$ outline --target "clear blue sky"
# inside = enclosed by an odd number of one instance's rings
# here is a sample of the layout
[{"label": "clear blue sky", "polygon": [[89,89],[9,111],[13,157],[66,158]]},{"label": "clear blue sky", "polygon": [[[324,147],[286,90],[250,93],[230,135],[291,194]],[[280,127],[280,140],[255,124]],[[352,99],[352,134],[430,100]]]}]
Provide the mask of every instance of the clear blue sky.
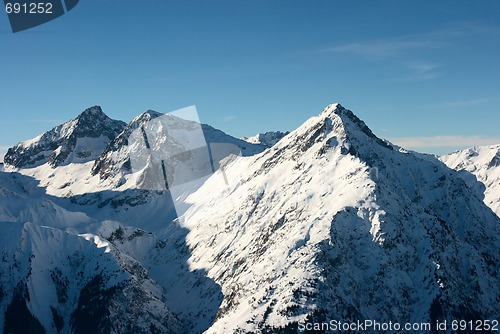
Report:
[{"label": "clear blue sky", "polygon": [[127,121],[148,109],[166,112],[195,104],[202,121],[238,137],[269,130],[292,130],[308,118],[319,113],[326,104],[337,102],[352,110],[369,125],[376,134],[420,151],[441,153],[465,146],[500,142],[500,1],[334,1],[204,0],[180,1],[82,0],[71,12],[51,22],[24,32],[11,33],[6,14],[0,12],[0,154],[8,146],[32,137],[75,116],[88,106],[100,105],[110,117]]}]

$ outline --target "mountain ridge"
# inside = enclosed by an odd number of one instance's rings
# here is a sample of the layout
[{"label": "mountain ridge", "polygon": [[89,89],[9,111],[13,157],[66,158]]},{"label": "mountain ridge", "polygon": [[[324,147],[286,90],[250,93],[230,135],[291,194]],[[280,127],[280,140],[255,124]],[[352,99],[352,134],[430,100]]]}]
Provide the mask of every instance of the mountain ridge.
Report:
[{"label": "mountain ridge", "polygon": [[[9,149],[5,157],[5,169],[11,171],[19,171],[26,175],[32,176],[41,181],[43,186],[48,186],[48,190],[51,194],[59,196],[69,196],[91,192],[95,190],[137,188],[141,187],[137,180],[141,179],[142,175],[136,175],[138,171],[133,169],[130,159],[131,154],[138,156],[145,155],[144,149],[140,147],[134,152],[129,146],[129,137],[138,129],[158,121],[176,122],[181,126],[198,129],[198,140],[202,145],[224,143],[238,148],[242,155],[250,155],[258,153],[265,149],[264,145],[251,144],[228,135],[208,125],[186,120],[170,114],[164,114],[149,110],[133,118],[128,124],[113,120],[106,116],[100,107],[94,106],[85,110],[75,118],[56,127],[30,140],[22,142]],[[187,150],[176,138],[168,134],[168,130],[164,128],[163,140],[168,140],[171,147],[176,149],[180,152]],[[99,138],[91,138],[99,134]]]},{"label": "mountain ridge", "polygon": [[[215,322],[208,332],[241,331],[248,333],[295,331],[301,322],[320,322],[335,319],[354,322],[369,319],[431,322],[461,318],[494,317],[499,315],[494,302],[499,299],[497,267],[499,240],[499,218],[477,198],[456,173],[437,160],[422,159],[409,153],[398,152],[374,135],[359,119],[339,105],[330,105],[323,113],[311,119],[261,155],[233,162],[224,170],[230,183],[227,187],[220,178],[212,177],[195,193],[188,198],[192,206],[182,219],[190,231],[186,239],[192,253],[190,262],[194,269],[203,269],[220,285],[225,296]],[[471,263],[462,263],[464,257],[472,258]],[[467,203],[467,211],[463,211],[461,201]],[[480,301],[467,299],[474,294]],[[453,291],[467,291],[463,296]]]},{"label": "mountain ridge", "polygon": [[[9,149],[4,158],[4,163],[17,168],[34,167],[47,163],[53,168],[69,162],[66,160],[77,161],[83,161],[90,160],[96,156],[121,130],[125,124],[121,121],[113,120],[103,113],[99,106],[95,106],[86,109],[75,118],[53,128],[30,140],[22,142]],[[94,139],[95,143],[80,143],[83,148],[79,151],[75,152],[78,147],[79,141],[86,139]],[[70,156],[73,152],[75,156],[72,159]],[[92,147],[92,151],[87,149]]]},{"label": "mountain ridge", "polygon": [[[146,323],[154,323],[158,332],[214,333],[231,332],[258,333],[296,333],[302,323],[340,321],[423,322],[499,318],[500,219],[482,200],[478,179],[466,178],[472,173],[452,169],[435,157],[404,151],[377,137],[362,120],[339,104],[332,104],[267,149],[249,146],[251,154],[223,160],[222,167],[205,179],[199,187],[176,198],[166,190],[136,189],[131,174],[118,188],[98,174],[90,176],[93,160],[52,168],[48,165],[0,173],[0,233],[5,261],[0,276],[0,327],[10,329],[13,310],[22,310],[25,321],[36,319],[47,332],[57,331],[68,333],[77,328],[81,331],[103,323],[103,332],[116,333],[132,328],[135,319],[140,319],[136,332],[147,332]],[[208,137],[208,144],[225,138],[223,133],[197,124]],[[112,315],[113,323],[87,317],[89,311]],[[80,262],[67,260],[67,250],[86,252]],[[162,136],[150,137],[150,146],[168,142],[168,133],[161,132]],[[69,274],[83,270],[83,282],[76,287]],[[488,167],[495,158],[488,156],[470,164]],[[58,292],[67,291],[72,305],[58,301]],[[176,119],[167,119],[143,131],[157,129],[156,125],[178,124]],[[162,117],[146,111],[134,119]],[[106,298],[94,305],[88,301],[100,294]],[[186,207],[180,216],[176,214],[175,205]],[[21,264],[22,270],[11,270],[16,261]],[[50,287],[41,294],[43,284]],[[13,281],[7,272],[17,275]]]}]

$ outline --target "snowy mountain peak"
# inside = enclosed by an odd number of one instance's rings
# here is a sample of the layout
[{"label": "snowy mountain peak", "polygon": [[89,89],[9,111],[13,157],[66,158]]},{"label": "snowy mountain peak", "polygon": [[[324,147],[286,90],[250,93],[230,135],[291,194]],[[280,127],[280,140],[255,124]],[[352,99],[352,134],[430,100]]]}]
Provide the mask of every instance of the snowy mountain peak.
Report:
[{"label": "snowy mountain peak", "polygon": [[83,162],[95,159],[104,149],[108,143],[118,135],[126,124],[122,121],[114,120],[108,117],[99,106],[94,106],[85,110],[75,118],[56,127],[30,140],[22,142],[9,149],[4,159],[7,165],[19,168],[35,167],[47,163],[53,168],[63,164],[67,164],[71,162]]},{"label": "snowy mountain peak", "polygon": [[284,137],[289,134],[289,131],[284,132],[278,131],[267,131],[269,132],[259,133],[250,137],[246,137],[240,138],[243,140],[249,143],[263,145],[267,147],[272,147]]},{"label": "snowy mountain peak", "polygon": [[152,110],[147,110],[132,119],[122,130],[109,144],[99,157],[95,161],[91,171],[92,175],[100,175],[101,179],[106,179],[120,174],[132,172],[131,171],[128,142],[130,136],[135,129],[146,126],[148,122],[165,114],[163,114]]},{"label": "snowy mountain peak", "polygon": [[387,148],[391,147],[384,141],[376,136],[367,125],[350,110],[347,109],[338,103],[329,105],[323,112],[322,115],[335,115],[340,118],[343,124],[350,128],[354,127],[362,131],[366,135],[374,140],[379,144]]},{"label": "snowy mountain peak", "polygon": [[349,110],[344,107],[339,103],[334,103],[327,105],[323,110],[319,116],[320,117],[325,118],[327,117],[332,118],[336,116],[334,115],[341,116],[345,116],[353,120],[359,121],[359,117],[355,116],[353,112]]},{"label": "snowy mountain peak", "polygon": [[96,105],[94,106],[93,106],[84,110],[78,117],[77,115],[77,119],[91,117],[97,117],[98,119],[102,119],[107,118],[107,115],[103,112],[101,107]]},{"label": "snowy mountain peak", "polygon": [[[139,128],[151,141],[156,143],[148,154],[158,154],[164,157],[173,157],[183,153],[190,155],[189,151],[196,149],[204,149],[209,143],[215,146],[223,143],[227,147],[231,146],[240,151],[243,156],[253,155],[261,152],[266,148],[262,145],[255,145],[230,136],[219,130],[190,118],[186,119],[175,113],[168,113],[164,114],[149,110],[134,118],[112,142],[95,162],[92,168],[92,175],[99,175],[102,180],[108,180],[116,186],[121,186],[123,181],[122,175],[130,174],[134,172],[132,156],[141,161],[146,147],[141,146],[142,140],[129,142],[129,138],[134,138],[133,132]],[[206,147],[206,158],[210,160],[210,156]],[[180,161],[170,161],[174,166]],[[143,167],[135,170],[143,170]],[[146,144],[150,146],[150,141]]]},{"label": "snowy mountain peak", "polygon": [[131,122],[129,123],[129,127],[134,129],[142,125],[143,125],[151,120],[160,116],[164,115],[164,114],[157,112],[153,110],[147,110],[147,111],[133,118]]},{"label": "snowy mountain peak", "polygon": [[345,110],[341,104],[339,103],[333,103],[326,106],[321,114],[329,115],[333,113],[337,113],[341,111],[341,110]]},{"label": "snowy mountain peak", "polygon": [[374,135],[364,123],[348,109],[336,104],[329,106],[319,115],[310,119],[275,145],[261,154],[247,159],[238,159],[225,169],[228,185],[217,174],[187,199],[191,206],[181,219],[190,231],[186,238],[191,254],[189,261],[192,270],[206,270],[208,276],[221,286],[224,297],[216,318],[208,333],[299,333],[300,323],[320,323],[330,319],[352,322],[375,318],[386,321],[393,319],[434,323],[438,320],[494,318],[498,315],[499,220],[456,174],[435,158],[400,152]]},{"label": "snowy mountain peak", "polygon": [[95,138],[103,135],[107,137],[111,140],[122,130],[125,125],[124,122],[111,119],[105,114],[99,106],[94,106],[85,110],[74,119],[56,128],[61,128],[61,135],[66,138],[70,138],[71,136],[82,137],[88,137]]},{"label": "snowy mountain peak", "polygon": [[296,154],[311,150],[316,151],[318,156],[322,156],[327,150],[340,147],[342,154],[349,154],[357,156],[366,161],[370,159],[375,147],[393,150],[392,145],[374,135],[367,125],[351,111],[345,108],[338,103],[328,105],[318,116],[313,117],[308,120],[297,129],[276,144],[273,148],[277,153],[283,149],[292,149]]},{"label": "snowy mountain peak", "polygon": [[154,111],[155,110],[149,109],[147,111],[142,114],[147,114],[153,117],[153,118],[156,117],[163,115],[162,113]]},{"label": "snowy mountain peak", "polygon": [[115,137],[117,132],[121,131],[125,124],[124,122],[115,120],[112,119],[105,114],[100,106],[92,106],[94,107],[87,108],[74,119],[62,125],[69,131],[65,135],[66,138],[73,134],[79,137],[91,137],[104,135],[111,139]]}]

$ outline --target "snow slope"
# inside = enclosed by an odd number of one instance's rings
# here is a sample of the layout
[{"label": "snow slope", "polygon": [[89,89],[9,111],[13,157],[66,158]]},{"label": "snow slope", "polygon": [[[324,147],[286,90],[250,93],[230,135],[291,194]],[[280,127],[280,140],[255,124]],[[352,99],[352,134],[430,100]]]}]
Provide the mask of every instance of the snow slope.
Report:
[{"label": "snow slope", "polygon": [[100,244],[97,236],[84,235],[80,236],[67,233],[60,230],[28,223],[0,223],[0,251],[2,255],[0,283],[0,325],[6,333],[123,333],[128,331],[136,333],[149,333],[153,331],[165,333],[177,333],[184,332],[181,323],[168,310],[162,300],[162,289],[146,275],[146,271],[134,260],[124,258],[118,253],[114,254]]},{"label": "snow slope", "polygon": [[[460,174],[468,184],[469,184],[482,196],[484,196],[484,203],[490,207],[500,217],[500,144],[490,146],[474,147],[466,150],[454,152],[438,158],[451,168],[462,171]],[[482,183],[478,188],[476,180]]]},{"label": "snow slope", "polygon": [[248,333],[296,331],[299,322],[338,320],[347,321],[373,319],[380,321],[421,322],[457,319],[498,318],[500,241],[500,219],[475,196],[456,173],[437,160],[399,152],[377,137],[351,112],[336,104],[327,107],[322,114],[309,120],[270,149],[259,155],[234,161],[225,171],[231,183],[227,186],[216,174],[187,199],[192,206],[180,220],[190,231],[186,239],[191,252],[189,263],[192,269],[203,270],[221,287],[224,298],[214,323],[206,333],[244,332]]},{"label": "snow slope", "polygon": [[93,219],[83,212],[73,211],[69,200],[56,198],[45,193],[36,180],[20,174],[0,172],[0,253],[2,257],[0,264],[0,327],[6,333],[88,333],[92,332],[119,333],[130,331],[137,333],[149,333],[153,331],[164,333],[180,333],[185,331],[182,322],[171,313],[166,305],[163,289],[149,276],[147,270],[133,258],[123,254],[101,235],[112,227],[118,228],[120,223]]}]

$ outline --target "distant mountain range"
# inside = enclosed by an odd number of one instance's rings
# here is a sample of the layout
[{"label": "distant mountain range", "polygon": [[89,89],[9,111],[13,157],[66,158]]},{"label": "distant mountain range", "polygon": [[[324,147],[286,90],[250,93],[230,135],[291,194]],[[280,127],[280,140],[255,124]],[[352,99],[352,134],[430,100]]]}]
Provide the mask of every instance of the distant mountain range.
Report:
[{"label": "distant mountain range", "polygon": [[273,131],[263,133],[259,133],[251,137],[243,137],[242,139],[250,143],[263,145],[267,147],[269,147],[273,146],[285,136],[289,134],[289,132]]},{"label": "distant mountain range", "polygon": [[[406,151],[376,136],[363,121],[339,104],[332,104],[291,133],[270,132],[239,140],[207,125],[148,110],[128,123],[111,119],[97,106],[89,108],[74,119],[9,149],[0,176],[0,324],[4,333],[264,333],[329,332],[308,330],[306,324],[374,320],[379,322],[424,323],[435,325],[436,321],[500,319],[500,145],[474,148],[439,157]],[[185,134],[200,128],[208,151],[208,174],[187,163],[203,157]],[[198,175],[174,189],[169,182],[186,176],[179,171]],[[151,175],[156,170],[165,182],[164,188]],[[381,332],[368,327],[366,333]],[[157,156],[171,158],[158,161]]]}]

